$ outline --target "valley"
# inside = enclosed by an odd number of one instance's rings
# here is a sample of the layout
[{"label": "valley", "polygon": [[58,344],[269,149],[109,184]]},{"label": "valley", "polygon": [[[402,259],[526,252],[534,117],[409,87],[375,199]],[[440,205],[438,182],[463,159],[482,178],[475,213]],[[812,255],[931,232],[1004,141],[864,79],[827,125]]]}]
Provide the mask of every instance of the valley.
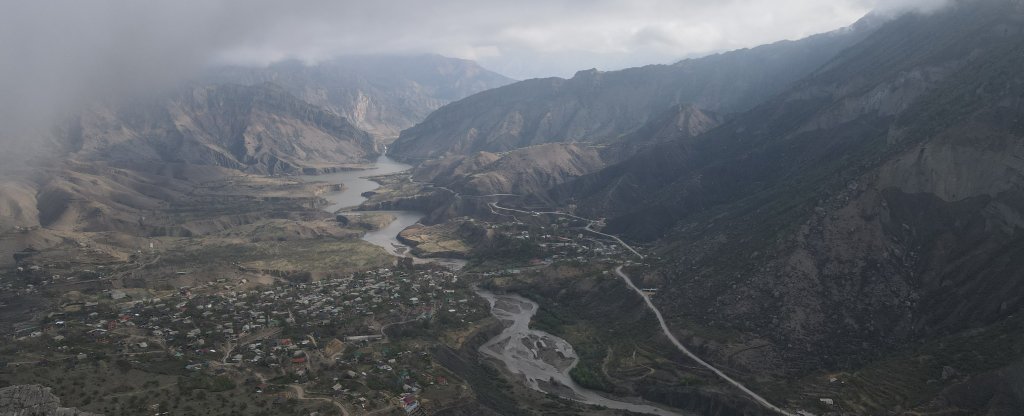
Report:
[{"label": "valley", "polygon": [[[954,0],[927,5],[911,3],[847,12],[845,27],[747,48],[710,49],[670,63],[516,81],[469,60],[407,51],[461,34],[468,26],[401,39],[401,54],[364,54],[408,26],[363,27],[359,36],[290,48],[219,50],[186,71],[132,88],[75,88],[76,98],[29,121],[9,116],[16,104],[0,101],[0,175],[0,415],[578,416],[673,415],[730,416],[1018,416],[1024,408],[1024,48],[1024,4],[1019,0]],[[508,60],[535,41],[504,49],[488,45],[538,33],[504,28],[500,35],[453,51],[525,70]],[[352,28],[375,19],[371,4],[352,5]],[[672,38],[633,27],[633,43]],[[41,89],[39,102],[23,99],[25,110],[46,107]],[[315,31],[354,30],[320,23]],[[443,18],[439,12],[416,17],[427,22]]]},{"label": "valley", "polygon": [[[247,189],[254,194],[285,191],[271,210],[290,207],[292,220],[258,219],[264,208],[253,210],[255,222],[229,225],[209,235],[142,239],[147,246],[123,262],[110,258],[104,265],[83,258],[84,253],[44,250],[24,256],[16,273],[4,276],[5,292],[48,302],[20,310],[35,311],[40,315],[9,318],[11,335],[19,339],[5,354],[6,371],[0,374],[6,383],[52,385],[64,404],[101,413],[128,413],[149,402],[131,391],[98,389],[90,392],[48,378],[47,374],[79,374],[69,377],[91,386],[128,373],[144,381],[158,397],[166,397],[155,408],[189,412],[197,408],[170,399],[188,397],[194,403],[246,392],[240,402],[225,401],[212,406],[223,411],[288,412],[338,407],[345,414],[386,413],[410,406],[431,409],[465,405],[466,395],[449,393],[437,380],[457,384],[460,377],[429,359],[431,343],[456,348],[474,332],[459,334],[489,322],[486,305],[471,289],[481,271],[461,272],[466,260],[414,258],[399,240],[399,233],[424,216],[416,211],[350,210],[381,194],[401,199],[402,181],[385,190],[367,177],[388,177],[410,168],[381,156],[376,163],[326,175],[278,179],[243,176],[212,186],[223,198],[225,190]],[[379,378],[398,369],[380,362],[400,363],[419,382],[405,381],[413,390],[393,392]],[[568,397],[619,407],[614,402],[580,390]],[[530,231],[503,230],[486,232],[485,240],[513,234],[521,238]],[[389,350],[422,357],[425,368],[415,360],[389,358]],[[24,372],[25,368],[43,369],[65,361],[64,370]],[[93,374],[72,372],[84,365],[103,369]],[[656,408],[627,404],[632,409],[650,409],[647,413],[670,414]],[[91,262],[90,278],[80,276],[84,262]],[[193,215],[206,216],[204,200]],[[608,246],[602,252],[606,258],[617,251]],[[309,199],[294,198],[295,193],[309,192]],[[329,375],[335,382],[331,387],[321,384]],[[561,403],[568,413],[579,405]],[[560,377],[571,384],[566,367]],[[252,181],[266,181],[274,186],[254,185]],[[403,406],[399,396],[414,398]],[[366,361],[363,354],[384,357]],[[82,342],[89,339],[92,346],[84,349]],[[566,252],[564,244],[552,252]],[[537,404],[550,401],[536,396]]]}]

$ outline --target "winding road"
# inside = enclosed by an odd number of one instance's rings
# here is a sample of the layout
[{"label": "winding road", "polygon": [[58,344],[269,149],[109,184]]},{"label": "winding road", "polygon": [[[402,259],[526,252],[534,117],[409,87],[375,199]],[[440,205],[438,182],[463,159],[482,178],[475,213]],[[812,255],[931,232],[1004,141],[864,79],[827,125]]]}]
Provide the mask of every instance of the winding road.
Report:
[{"label": "winding road", "polygon": [[[636,286],[623,270],[624,265],[616,267],[615,272],[629,287],[643,298],[648,308],[655,314],[663,332],[677,349],[704,368],[714,373],[720,378],[738,389],[755,402],[764,408],[785,416],[799,416],[773,404],[693,353],[673,335],[661,313],[653,303],[648,295]],[[498,215],[516,216],[507,214],[499,214],[497,210],[524,214],[536,217],[540,215],[556,215],[576,219],[587,222],[583,230],[615,241],[643,261],[645,256],[617,236],[597,231],[592,228],[599,221],[557,211],[529,211],[499,206],[497,202],[488,202],[487,204],[493,214]],[[461,199],[462,195],[449,188],[430,184],[431,186],[451,192],[457,198]],[[481,198],[503,196],[519,196],[511,194],[494,194],[490,195],[467,196]],[[409,181],[416,183],[410,174]],[[382,336],[386,326],[381,328]],[[339,405],[344,414],[344,408]],[[392,325],[405,322],[389,324]]]},{"label": "winding road", "polygon": [[464,197],[469,198],[483,198],[501,196],[523,197],[521,196],[523,195],[507,193],[498,193],[483,195],[464,195],[452,189],[445,186],[438,185],[428,182],[419,181],[415,180],[413,174],[409,174],[408,177],[409,182],[414,184],[427,186],[436,189],[444,190],[452,194],[454,198],[459,199]]},{"label": "winding road", "polygon": [[503,207],[499,206],[495,201],[488,204],[491,208],[493,213],[497,214],[494,209],[521,213],[533,216],[544,215],[557,215],[576,219],[588,222],[584,230],[613,240],[634,254],[643,261],[644,256],[628,244],[616,236],[597,231],[590,228],[599,221],[581,217],[571,214],[555,211],[527,211]]},{"label": "winding road", "polygon": [[390,326],[400,325],[413,322],[418,321],[422,319],[421,317],[416,317],[402,321],[389,323],[381,326],[380,330],[380,334],[383,340],[387,341],[387,336],[385,332],[387,328],[392,327]]},{"label": "winding road", "polygon": [[296,384],[292,384],[288,386],[296,392],[296,398],[299,400],[307,400],[322,401],[329,402],[340,410],[342,416],[350,416],[350,415],[346,408],[340,403],[330,398],[320,397],[306,397],[304,388],[300,385]]},{"label": "winding road", "polygon": [[[693,353],[676,338],[669,328],[661,313],[653,303],[648,295],[635,285],[629,277],[623,270],[624,265],[619,265],[615,270],[616,274],[634,291],[642,297],[648,307],[655,315],[658,320],[664,334],[682,353],[696,362],[702,367],[714,373],[720,378],[740,390],[748,397],[763,407],[779,414],[787,416],[799,416],[773,404],[764,398]],[[494,214],[503,215],[497,213],[494,209],[525,214],[533,216],[544,215],[559,215],[589,222],[583,230],[612,239],[631,252],[642,260],[644,256],[617,236],[596,231],[591,228],[597,221],[562,212],[552,211],[527,211],[499,206],[496,202],[487,203]]]},{"label": "winding road", "polygon": [[750,398],[765,408],[786,416],[798,416],[771,403],[748,388],[739,382],[733,379],[720,370],[709,363],[703,360],[693,353],[678,340],[671,332],[665,320],[660,312],[647,295],[632,282],[628,275],[623,272],[623,266],[619,265],[615,270],[615,273],[622,278],[625,283],[634,291],[642,297],[649,308],[655,315],[659,322],[663,332],[669,339],[680,351],[703,367],[711,371],[725,381],[739,389]]}]

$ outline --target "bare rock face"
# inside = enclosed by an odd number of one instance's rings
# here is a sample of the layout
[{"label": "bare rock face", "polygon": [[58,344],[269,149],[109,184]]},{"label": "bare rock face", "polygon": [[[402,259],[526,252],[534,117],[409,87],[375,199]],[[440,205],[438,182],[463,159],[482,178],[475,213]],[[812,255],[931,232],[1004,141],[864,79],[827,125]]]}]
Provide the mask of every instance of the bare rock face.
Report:
[{"label": "bare rock face", "polygon": [[[603,72],[595,70],[580,71],[570,79],[553,78],[527,80],[473,95],[440,108],[420,123],[404,131],[392,147],[391,155],[410,160],[425,160],[447,154],[466,155],[481,151],[498,152],[551,142],[608,142],[641,128],[675,105],[692,105],[713,113],[730,114],[747,110],[780,92],[829,60],[844,48],[862,39],[876,26],[868,19],[849,28],[796,41],[788,41],[696,59],[689,59],[670,65],[654,65],[617,71]],[[682,117],[678,128],[688,130],[687,124],[698,128],[701,123]]]},{"label": "bare rock face", "polygon": [[627,159],[636,154],[657,144],[675,140],[684,140],[694,138],[719,126],[725,121],[725,117],[717,113],[708,110],[704,110],[692,104],[679,104],[673,106],[659,115],[637,130],[608,144],[601,151],[602,157],[610,164]]},{"label": "bare rock face", "polygon": [[279,84],[296,96],[310,103],[327,109],[346,118],[358,127],[371,133],[378,139],[393,139],[403,130],[426,118],[429,113],[448,103],[482,91],[511,83],[511,79],[485,69],[471,61],[434,55],[415,56],[348,56],[308,66],[296,61],[287,61],[260,68],[236,67],[215,68],[206,75],[206,80],[217,83],[234,83],[253,85],[268,82]]},{"label": "bare rock face", "polygon": [[273,83],[254,86],[226,85],[188,88],[164,96],[147,98],[126,104],[95,105],[71,122],[60,139],[66,150],[79,160],[92,161],[106,161],[119,166],[143,167],[155,163],[180,163],[221,167],[258,174],[311,173],[329,170],[344,164],[365,162],[378,154],[373,137],[350,123],[347,119],[322,108],[306,103]]},{"label": "bare rock face", "polygon": [[83,412],[76,409],[60,407],[60,399],[50,392],[50,388],[38,385],[16,385],[0,389],[0,416],[99,416],[93,413]]},{"label": "bare rock face", "polygon": [[500,154],[481,152],[466,156],[454,156],[443,159],[426,162],[414,170],[414,179],[429,182],[450,188],[456,192],[472,195],[484,195],[508,193],[522,195],[540,192],[574,178],[600,169],[604,164],[597,150],[587,146],[571,143],[551,143],[523,148]]},{"label": "bare rock face", "polygon": [[[976,333],[1013,337],[1024,303],[1024,122],[1020,116],[1022,55],[1007,52],[1024,49],[1024,9],[1017,0],[974,0],[960,2],[934,14],[901,16],[772,100],[704,134],[657,144],[622,162],[554,188],[550,193],[565,205],[575,203],[584,216],[609,218],[606,230],[660,246],[663,285],[657,301],[667,316],[676,316],[684,329],[694,322],[743,334],[708,348],[707,355],[746,367],[757,374],[787,373],[791,380],[821,368],[855,369],[876,357],[916,350],[920,343],[940,346],[950,333],[963,340],[964,350],[979,350],[990,343]],[[950,390],[949,400],[963,400],[967,414],[986,414],[992,394],[1005,390],[987,379],[1020,377],[1020,349],[983,355],[992,362],[984,366],[952,360],[920,365],[929,375],[914,382],[947,385],[987,370],[998,370],[975,381],[988,396],[973,402],[965,398],[968,388]],[[771,343],[754,354],[729,355],[753,341]],[[880,392],[877,397],[893,401],[892,392]],[[1019,393],[1010,406],[1019,410]],[[869,409],[856,414],[882,413]]]}]

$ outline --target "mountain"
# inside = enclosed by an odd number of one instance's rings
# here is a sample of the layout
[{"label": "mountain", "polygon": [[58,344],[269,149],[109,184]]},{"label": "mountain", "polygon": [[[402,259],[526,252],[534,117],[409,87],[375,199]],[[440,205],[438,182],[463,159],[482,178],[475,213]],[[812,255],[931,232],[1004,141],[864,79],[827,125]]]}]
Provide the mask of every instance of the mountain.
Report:
[{"label": "mountain", "polygon": [[404,131],[392,147],[392,154],[405,159],[425,160],[447,154],[467,154],[479,151],[499,152],[543,143],[572,141],[607,142],[639,128],[674,105],[691,104],[703,110],[724,114],[739,112],[753,107],[819,67],[844,48],[862,39],[877,26],[874,17],[863,20],[852,27],[795,41],[787,41],[695,59],[685,60],[672,65],[655,65],[610,72],[580,71],[571,79],[552,78],[528,80],[477,94],[443,107],[415,126]]},{"label": "mountain", "polygon": [[565,205],[575,204],[582,215],[609,217],[606,231],[653,244],[658,263],[640,276],[646,284],[662,286],[656,301],[676,329],[711,358],[747,375],[788,380],[785,386],[773,385],[785,397],[836,397],[844,410],[857,414],[881,414],[891,409],[957,410],[966,414],[1013,414],[1024,406],[1019,381],[1024,348],[1020,316],[1024,301],[1024,122],[1020,116],[1024,103],[1024,3],[1012,0],[966,0],[932,14],[908,14],[886,24],[774,98],[704,134],[661,143],[615,165],[555,188],[549,196]]},{"label": "mountain", "polygon": [[329,109],[353,122],[356,126],[371,133],[379,139],[391,139],[398,136],[399,132],[423,120],[430,113],[443,105],[476,93],[508,84],[514,80],[488,70],[471,61],[434,55],[413,56],[347,56],[309,66],[297,61],[285,61],[262,67],[227,66],[210,69],[200,80],[206,83],[236,83],[252,85],[270,82],[278,84],[309,103]]},{"label": "mountain", "polygon": [[457,192],[473,195],[505,194],[509,193],[523,195],[540,192],[579,176],[596,171],[605,165],[597,149],[570,143],[552,143],[523,148],[500,154],[481,152],[466,156],[456,156],[425,162],[414,169],[412,179],[452,189]]},{"label": "mountain", "polygon": [[2,267],[20,261],[20,256],[41,253],[76,256],[81,250],[104,259],[126,260],[145,238],[186,238],[212,235],[231,228],[266,221],[292,221],[316,209],[318,195],[326,191],[323,184],[304,184],[289,175],[325,172],[368,161],[378,155],[373,137],[336,114],[302,101],[277,85],[265,84],[252,86],[226,85],[181,88],[122,100],[97,100],[36,142],[48,150],[17,166],[4,164],[0,173],[0,251],[11,254],[0,258]]},{"label": "mountain", "polygon": [[84,111],[65,127],[59,143],[79,161],[104,161],[124,166],[157,162],[217,166],[253,173],[269,174],[324,171],[333,169],[345,164],[364,162],[377,154],[372,136],[349,123],[345,118],[300,100],[272,83],[253,86],[227,85],[187,88],[161,96],[135,99],[131,102],[118,104],[97,104]]},{"label": "mountain", "polygon": [[711,130],[725,122],[726,118],[720,114],[701,109],[691,104],[677,104],[657,115],[641,127],[608,144],[602,148],[601,152],[605,159],[611,162],[624,160],[650,147],[663,142],[682,139],[693,138]]}]

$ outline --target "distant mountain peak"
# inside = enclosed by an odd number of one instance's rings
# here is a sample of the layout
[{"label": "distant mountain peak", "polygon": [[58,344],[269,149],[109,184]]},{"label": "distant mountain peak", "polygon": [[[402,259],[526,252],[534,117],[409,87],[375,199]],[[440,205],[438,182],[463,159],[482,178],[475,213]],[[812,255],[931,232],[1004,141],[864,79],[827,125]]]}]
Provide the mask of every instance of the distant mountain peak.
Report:
[{"label": "distant mountain peak", "polygon": [[844,49],[867,36],[869,31],[864,29],[791,41],[682,61],[672,65],[653,65],[616,71],[603,72],[593,69],[578,71],[572,79],[551,78],[527,80],[468,97],[441,108],[416,125],[403,131],[393,147],[393,155],[412,160],[424,160],[443,155],[482,151],[502,151],[549,142],[608,142],[637,130],[675,104],[693,104],[709,112],[727,114],[743,111],[757,105],[818,68]]},{"label": "distant mountain peak", "polygon": [[209,83],[234,83],[250,85],[270,81],[278,84],[288,91],[308,102],[325,108],[349,119],[358,127],[372,133],[379,140],[386,141],[398,136],[400,131],[422,120],[432,111],[448,103],[482,91],[505,85],[514,81],[488,70],[469,60],[450,58],[434,54],[404,55],[381,55],[341,56],[312,64],[296,60],[285,60],[262,67],[228,66],[209,69],[199,82]]}]

